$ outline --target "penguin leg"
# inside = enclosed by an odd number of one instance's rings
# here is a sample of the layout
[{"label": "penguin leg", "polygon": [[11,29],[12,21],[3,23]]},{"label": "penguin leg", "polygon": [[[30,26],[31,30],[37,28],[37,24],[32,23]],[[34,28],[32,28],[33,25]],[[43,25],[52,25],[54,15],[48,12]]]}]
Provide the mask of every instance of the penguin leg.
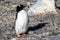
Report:
[{"label": "penguin leg", "polygon": [[56,9],[51,10],[54,12],[56,12]]},{"label": "penguin leg", "polygon": [[20,34],[22,33],[18,33],[17,36],[17,38],[20,38],[22,36]]},{"label": "penguin leg", "polygon": [[22,37],[26,37],[26,33],[24,33],[23,32]]}]

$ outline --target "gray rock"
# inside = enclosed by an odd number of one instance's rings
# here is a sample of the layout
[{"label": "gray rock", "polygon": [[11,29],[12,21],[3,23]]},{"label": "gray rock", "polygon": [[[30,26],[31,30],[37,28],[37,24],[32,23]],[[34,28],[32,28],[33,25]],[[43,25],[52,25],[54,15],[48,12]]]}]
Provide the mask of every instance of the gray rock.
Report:
[{"label": "gray rock", "polygon": [[60,40],[60,34],[57,35],[49,38],[47,39],[49,40]]},{"label": "gray rock", "polygon": [[58,8],[59,6],[60,8],[60,0],[57,0],[56,4]]}]

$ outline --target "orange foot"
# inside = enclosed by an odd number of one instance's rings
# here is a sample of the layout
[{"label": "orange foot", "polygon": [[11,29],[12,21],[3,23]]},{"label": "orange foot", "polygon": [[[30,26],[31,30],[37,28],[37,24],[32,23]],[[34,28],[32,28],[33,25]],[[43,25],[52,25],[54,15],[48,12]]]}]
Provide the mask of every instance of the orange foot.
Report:
[{"label": "orange foot", "polygon": [[17,38],[20,38],[21,36],[19,32],[17,35]]},{"label": "orange foot", "polygon": [[21,34],[20,36],[20,32],[19,34],[18,32],[16,40],[20,40]]},{"label": "orange foot", "polygon": [[22,37],[25,37],[27,35],[24,33],[23,32]]}]

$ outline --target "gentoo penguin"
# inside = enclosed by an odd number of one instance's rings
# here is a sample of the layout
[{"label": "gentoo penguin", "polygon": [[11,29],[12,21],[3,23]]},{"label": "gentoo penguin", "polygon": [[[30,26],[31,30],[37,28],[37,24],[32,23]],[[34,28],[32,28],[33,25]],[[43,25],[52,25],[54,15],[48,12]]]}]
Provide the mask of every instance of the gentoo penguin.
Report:
[{"label": "gentoo penguin", "polygon": [[24,5],[21,5],[17,6],[17,17],[15,27],[16,33],[18,38],[22,36],[20,35],[25,36],[26,31],[27,33],[28,25],[27,27],[28,23],[28,16],[27,12],[22,8],[26,7]]},{"label": "gentoo penguin", "polygon": [[56,11],[55,8],[55,1],[53,0],[38,0],[34,3],[36,4],[34,4],[29,8],[28,13],[30,15],[38,14],[46,12],[49,12]]}]

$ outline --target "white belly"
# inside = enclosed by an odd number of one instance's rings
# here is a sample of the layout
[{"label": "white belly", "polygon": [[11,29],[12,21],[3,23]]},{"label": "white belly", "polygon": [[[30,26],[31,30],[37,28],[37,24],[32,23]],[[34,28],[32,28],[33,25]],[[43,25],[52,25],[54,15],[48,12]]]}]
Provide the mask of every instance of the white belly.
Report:
[{"label": "white belly", "polygon": [[28,18],[27,13],[23,10],[19,12],[18,15],[16,22],[15,29],[17,34],[18,33],[25,33],[27,31],[28,27],[27,28]]}]

